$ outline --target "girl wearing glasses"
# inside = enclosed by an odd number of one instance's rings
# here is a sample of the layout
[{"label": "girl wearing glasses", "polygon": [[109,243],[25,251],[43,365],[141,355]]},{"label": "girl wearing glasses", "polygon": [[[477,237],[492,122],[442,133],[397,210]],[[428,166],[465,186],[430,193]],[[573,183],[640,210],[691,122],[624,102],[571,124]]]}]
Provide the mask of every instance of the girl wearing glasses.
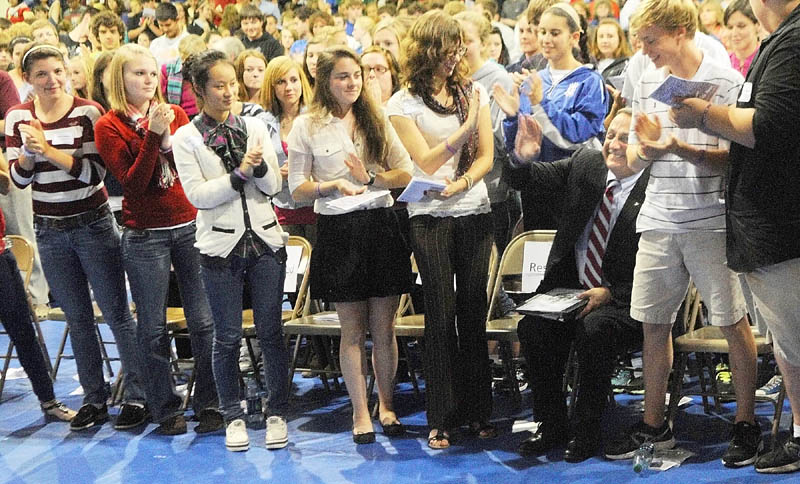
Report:
[{"label": "girl wearing glasses", "polygon": [[396,93],[387,104],[387,114],[414,162],[414,175],[445,183],[444,191],[428,193],[417,202],[409,203],[412,248],[422,277],[425,299],[425,373],[427,386],[426,407],[430,431],[428,445],[435,449],[449,448],[450,430],[466,424],[483,439],[497,435],[489,420],[492,409],[489,362],[485,326],[487,303],[486,290],[489,258],[493,240],[489,198],[483,178],[492,167],[492,129],[488,96],[482,85],[469,80],[462,30],[458,22],[443,12],[432,11],[421,16],[412,27],[405,42],[404,78],[408,80],[406,88]]}]

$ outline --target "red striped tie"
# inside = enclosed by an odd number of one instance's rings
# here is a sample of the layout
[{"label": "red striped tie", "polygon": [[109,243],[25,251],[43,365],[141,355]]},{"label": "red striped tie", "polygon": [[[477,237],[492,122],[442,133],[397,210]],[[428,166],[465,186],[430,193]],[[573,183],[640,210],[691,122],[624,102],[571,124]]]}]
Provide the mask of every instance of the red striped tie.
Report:
[{"label": "red striped tie", "polygon": [[611,211],[614,198],[614,189],[619,186],[619,181],[615,179],[611,179],[608,183],[592,227],[588,240],[588,245],[586,255],[586,263],[581,279],[582,284],[588,289],[601,286],[602,276],[602,264],[610,230]]}]

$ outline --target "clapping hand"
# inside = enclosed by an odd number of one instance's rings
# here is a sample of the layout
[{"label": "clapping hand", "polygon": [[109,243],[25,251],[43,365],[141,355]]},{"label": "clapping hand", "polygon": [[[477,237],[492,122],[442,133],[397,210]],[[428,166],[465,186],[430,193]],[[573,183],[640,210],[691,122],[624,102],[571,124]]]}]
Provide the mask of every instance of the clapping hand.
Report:
[{"label": "clapping hand", "polygon": [[357,180],[363,184],[369,183],[370,178],[369,174],[368,174],[362,161],[356,155],[352,153],[348,153],[345,158],[344,162],[350,171],[351,175]]},{"label": "clapping hand", "polygon": [[149,130],[157,134],[164,134],[168,129],[175,117],[175,113],[168,104],[163,103],[159,104],[152,103],[150,107],[148,117],[149,121],[148,126]]},{"label": "clapping hand", "polygon": [[515,146],[514,155],[519,161],[527,163],[533,161],[538,158],[541,150],[542,138],[542,130],[540,125],[532,116],[526,115],[519,116],[519,125],[515,140]]},{"label": "clapping hand", "polygon": [[239,168],[240,172],[247,177],[251,177],[255,168],[261,165],[263,161],[263,149],[260,143],[252,147],[246,152],[243,160]]}]

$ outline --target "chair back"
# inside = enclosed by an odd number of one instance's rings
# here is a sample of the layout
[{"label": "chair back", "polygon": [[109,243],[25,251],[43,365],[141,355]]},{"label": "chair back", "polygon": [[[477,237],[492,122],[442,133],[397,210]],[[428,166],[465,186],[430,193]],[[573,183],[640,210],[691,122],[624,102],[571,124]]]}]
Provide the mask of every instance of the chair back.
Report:
[{"label": "chair back", "polygon": [[522,233],[516,236],[510,241],[505,250],[499,263],[494,280],[492,291],[489,298],[490,303],[487,320],[491,320],[493,314],[497,303],[497,298],[505,276],[518,276],[522,274],[525,242],[552,242],[555,237],[556,231],[552,230],[535,230]]},{"label": "chair back", "polygon": [[295,319],[307,314],[309,311],[309,299],[308,295],[310,266],[310,259],[312,247],[308,240],[300,236],[290,236],[287,245],[290,247],[301,247],[301,252],[300,261],[298,267],[302,274],[300,284],[297,290],[297,298],[294,306],[292,309],[292,315],[290,319]]},{"label": "chair back", "polygon": [[30,281],[34,264],[35,251],[29,241],[23,237],[18,235],[9,235],[5,238],[10,241],[10,249],[16,260],[20,271],[23,277],[24,287],[27,292]]}]

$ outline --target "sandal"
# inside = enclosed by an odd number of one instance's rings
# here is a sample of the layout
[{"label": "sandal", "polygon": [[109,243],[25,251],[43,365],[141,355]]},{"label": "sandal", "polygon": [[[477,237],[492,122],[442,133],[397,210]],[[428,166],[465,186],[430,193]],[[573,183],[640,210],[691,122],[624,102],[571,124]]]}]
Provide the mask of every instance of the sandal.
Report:
[{"label": "sandal", "polygon": [[472,434],[476,435],[480,439],[490,439],[498,437],[498,432],[495,426],[489,422],[476,422],[469,423],[469,429]]},{"label": "sandal", "polygon": [[438,429],[433,429],[428,439],[428,445],[431,449],[438,450],[447,449],[450,445],[449,439],[450,437],[446,431]]}]

